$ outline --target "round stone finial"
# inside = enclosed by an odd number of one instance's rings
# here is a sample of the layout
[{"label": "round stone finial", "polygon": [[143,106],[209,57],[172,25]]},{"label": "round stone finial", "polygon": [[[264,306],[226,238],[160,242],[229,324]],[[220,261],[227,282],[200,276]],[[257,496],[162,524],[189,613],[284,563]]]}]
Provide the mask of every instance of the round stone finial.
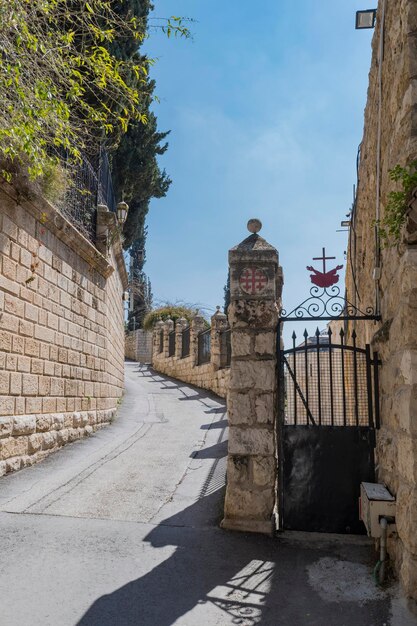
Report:
[{"label": "round stone finial", "polygon": [[250,232],[254,234],[258,233],[262,228],[262,224],[260,220],[255,218],[248,220],[247,227],[249,231]]}]

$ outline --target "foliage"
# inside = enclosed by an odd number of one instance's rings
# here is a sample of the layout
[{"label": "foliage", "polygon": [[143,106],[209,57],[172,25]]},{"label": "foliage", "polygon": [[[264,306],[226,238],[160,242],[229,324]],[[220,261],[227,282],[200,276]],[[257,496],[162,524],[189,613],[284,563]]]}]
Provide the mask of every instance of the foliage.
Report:
[{"label": "foliage", "polygon": [[[98,137],[116,137],[126,132],[132,121],[147,123],[147,118],[142,96],[149,90],[148,71],[150,61],[135,54],[122,58],[110,48],[114,42],[126,39],[133,47],[141,42],[146,34],[143,19],[136,17],[131,10],[127,15],[122,9],[125,2],[110,0],[0,0],[0,88],[2,95],[0,106],[0,159],[9,163],[17,160],[25,165],[32,179],[43,176],[50,165],[58,159],[58,154],[64,151],[76,160],[80,154],[80,149],[88,150]],[[173,17],[159,25],[169,34],[189,35],[180,18]],[[9,168],[4,166],[3,175],[10,180]]]},{"label": "foliage", "polygon": [[227,315],[231,297],[230,288],[230,270],[229,270],[226,284],[224,287],[224,313]]},{"label": "foliage", "polygon": [[380,230],[380,235],[387,245],[393,245],[398,243],[400,239],[402,228],[406,221],[408,208],[408,204],[411,198],[411,193],[417,185],[417,159],[405,167],[398,165],[393,168],[389,173],[391,180],[401,184],[402,189],[397,191],[391,191],[388,196],[388,201],[385,210],[383,219],[379,222]]},{"label": "foliage", "polygon": [[[164,154],[168,147],[167,143],[160,145],[168,133],[157,132],[157,118],[149,109],[152,98],[148,97],[144,105],[147,111],[147,124],[131,123],[126,134],[122,138],[120,144],[112,156],[112,166],[114,187],[117,201],[123,199],[129,203],[129,212],[124,228],[124,246],[127,250],[137,238],[141,238],[147,213],[149,208],[149,202],[151,198],[159,198],[165,196],[171,183],[170,179],[165,172],[160,170],[157,157]],[[149,89],[153,91],[154,83],[150,82]]]},{"label": "foliage", "polygon": [[143,328],[146,330],[152,330],[155,325],[158,321],[164,321],[171,318],[175,322],[182,317],[190,322],[198,312],[198,309],[182,305],[167,304],[163,306],[153,310],[146,315],[143,321]]}]

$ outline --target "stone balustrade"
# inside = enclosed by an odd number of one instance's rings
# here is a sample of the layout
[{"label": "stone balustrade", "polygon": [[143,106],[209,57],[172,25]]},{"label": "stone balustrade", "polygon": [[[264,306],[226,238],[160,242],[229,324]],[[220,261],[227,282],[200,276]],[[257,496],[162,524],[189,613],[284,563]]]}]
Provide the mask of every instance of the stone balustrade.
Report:
[{"label": "stone balustrade", "polygon": [[[230,353],[228,346],[228,338],[229,328],[226,315],[222,314],[218,306],[217,312],[211,317],[211,329],[207,331],[205,318],[197,314],[190,324],[183,318],[178,319],[175,325],[172,320],[158,322],[154,328],[153,337],[152,364],[156,371],[202,388],[210,390],[222,397],[226,397],[230,376],[228,357]],[[206,347],[210,344],[209,351],[202,350],[204,339]],[[202,351],[207,359],[207,362],[202,362]],[[175,345],[170,347],[170,335],[172,343],[175,337]],[[209,338],[203,336],[209,331]]]}]

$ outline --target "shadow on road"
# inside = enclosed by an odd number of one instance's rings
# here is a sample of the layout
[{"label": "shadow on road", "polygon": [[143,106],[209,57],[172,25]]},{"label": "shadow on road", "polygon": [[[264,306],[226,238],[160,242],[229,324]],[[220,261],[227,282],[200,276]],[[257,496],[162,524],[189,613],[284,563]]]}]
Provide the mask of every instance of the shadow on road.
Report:
[{"label": "shadow on road", "polygon": [[[263,536],[227,533],[216,528],[204,529],[193,527],[196,517],[200,518],[202,506],[208,512],[219,511],[222,501],[222,490],[216,490],[177,514],[164,520],[144,538],[155,549],[167,546],[176,546],[175,552],[167,559],[136,580],[130,582],[112,593],[99,598],[79,621],[77,626],[169,626],[175,623],[191,626],[204,625],[277,626],[348,626],[353,625],[380,626],[389,623],[389,602],[385,600],[374,600],[366,602],[327,602],[309,585],[307,567],[324,555],[340,558],[336,545],[325,552],[293,545]],[[356,546],[350,546],[350,558],[360,560]]]}]

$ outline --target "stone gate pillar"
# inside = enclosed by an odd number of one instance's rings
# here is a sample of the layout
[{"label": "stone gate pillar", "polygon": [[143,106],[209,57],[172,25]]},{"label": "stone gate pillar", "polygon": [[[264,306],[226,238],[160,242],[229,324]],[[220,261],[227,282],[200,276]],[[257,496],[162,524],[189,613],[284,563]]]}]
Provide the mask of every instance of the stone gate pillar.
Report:
[{"label": "stone gate pillar", "polygon": [[259,220],[249,220],[248,228],[252,234],[241,243],[229,251],[231,297],[228,315],[231,332],[232,353],[229,390],[227,399],[229,426],[227,481],[223,528],[234,530],[257,532],[271,534],[274,529],[274,511],[276,495],[277,462],[275,425],[276,421],[277,357],[277,326],[281,303],[282,271],[279,267],[277,250],[257,234],[262,226]]}]

